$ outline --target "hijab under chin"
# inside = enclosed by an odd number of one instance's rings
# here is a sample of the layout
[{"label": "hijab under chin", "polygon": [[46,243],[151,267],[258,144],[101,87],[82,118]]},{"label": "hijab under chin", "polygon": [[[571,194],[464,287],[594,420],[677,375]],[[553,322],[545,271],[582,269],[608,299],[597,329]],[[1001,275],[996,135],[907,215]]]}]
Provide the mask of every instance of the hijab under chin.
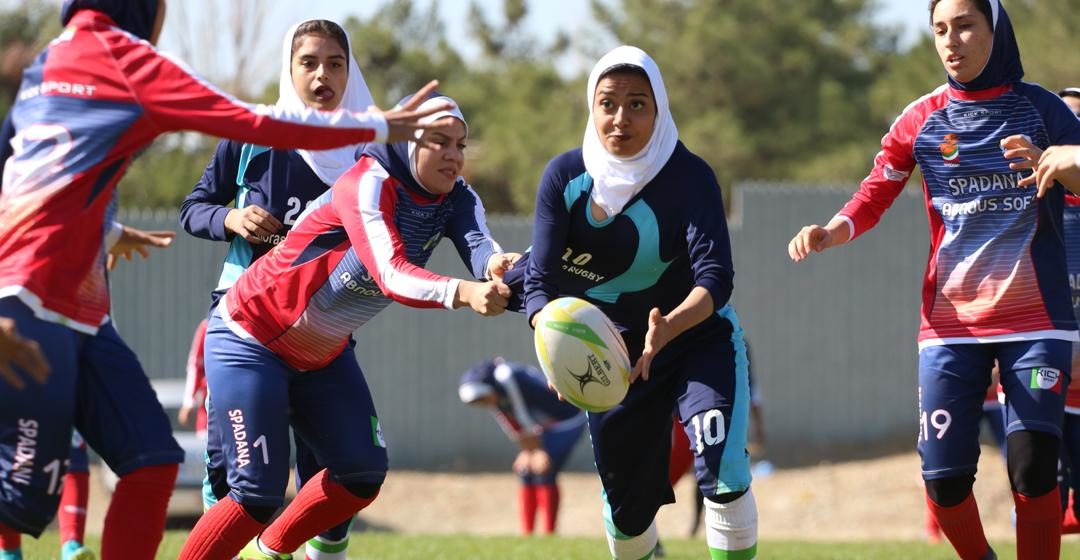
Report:
[{"label": "hijab under chin", "polygon": [[949,75],[948,80],[951,87],[959,90],[970,91],[977,91],[1017,83],[1022,79],[1024,72],[1021,62],[1019,50],[1014,31],[1009,17],[1000,0],[990,0],[992,10],[993,44],[991,52],[986,64],[979,75],[971,82],[961,83]]},{"label": "hijab under chin", "polygon": [[[296,150],[322,182],[332,186],[339,177],[355,163],[357,151],[363,148],[363,144],[354,144],[328,150]],[[334,92],[340,96],[341,101],[337,108],[357,112],[365,112],[374,102],[361,72],[351,51],[351,40],[346,31],[346,39],[350,48],[345,49],[348,60],[348,79],[344,92]],[[285,35],[282,51],[282,63],[279,84],[279,96],[277,106],[293,110],[302,110],[308,108],[296,90],[292,80],[292,46],[295,33],[303,21],[292,26]]]},{"label": "hijab under chin", "polygon": [[[368,144],[363,151],[363,155],[367,155],[378,161],[391,176],[400,181],[413,192],[430,197],[437,196],[424,186],[419,179],[416,165],[417,159],[417,143],[412,141],[389,144]],[[446,117],[452,117],[461,121],[465,126],[467,135],[468,131],[468,125],[454,99],[437,92],[427,98],[416,110],[420,111],[436,103],[449,102],[454,104],[452,109],[440,111],[427,116],[419,120],[419,124],[429,124]],[[400,100],[397,106],[401,106],[411,100],[411,95]],[[465,181],[462,177],[457,177],[457,183],[462,185]],[[417,140],[422,134],[422,130],[417,130],[416,135]]]},{"label": "hijab under chin", "polygon": [[[621,212],[627,203],[658,174],[670,158],[678,142],[678,131],[670,112],[668,97],[660,71],[654,60],[641,49],[630,46],[620,46],[603,56],[593,68],[588,80],[587,91],[589,118],[585,131],[582,151],[585,167],[594,182],[590,197],[611,217]],[[643,69],[648,77],[653,93],[657,112],[654,127],[648,143],[642,151],[630,157],[625,158],[613,155],[605,148],[593,120],[593,105],[596,87],[602,75],[609,69],[619,65],[632,65]]]}]

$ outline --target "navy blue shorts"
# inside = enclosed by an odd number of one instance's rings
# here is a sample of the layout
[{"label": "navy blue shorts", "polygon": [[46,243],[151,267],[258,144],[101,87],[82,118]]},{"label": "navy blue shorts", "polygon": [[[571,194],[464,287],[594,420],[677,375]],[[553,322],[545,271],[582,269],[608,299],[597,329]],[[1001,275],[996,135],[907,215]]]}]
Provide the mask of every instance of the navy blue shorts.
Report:
[{"label": "navy blue shorts", "polygon": [[88,449],[85,441],[77,431],[73,431],[72,435],[69,462],[67,471],[70,473],[89,473],[89,464]]},{"label": "navy blue shorts", "polygon": [[347,486],[352,483],[382,484],[388,467],[387,451],[370,392],[354,354],[348,347],[324,369],[300,373],[257,342],[241,338],[228,329],[216,310],[212,315],[207,330],[205,362],[209,394],[211,398],[210,433],[218,432],[222,449],[230,497],[239,503],[278,508],[283,502],[290,466],[290,427],[310,449],[318,465],[325,466],[333,479]]},{"label": "navy blue shorts", "polygon": [[932,346],[923,349],[919,356],[919,427],[918,448],[922,461],[922,477],[927,480],[975,474],[980,451],[978,437],[984,397],[991,382],[991,372],[996,358],[1000,365],[1000,380],[1005,396],[1005,433],[1009,434],[1021,430],[1047,432],[1060,438],[1064,411],[1064,396],[1070,377],[1072,342],[1046,339],[1030,341]]},{"label": "navy blue shorts", "polygon": [[76,427],[86,441],[119,476],[141,467],[182,462],[184,454],[172,436],[170,423],[135,355],[120,338],[111,323],[104,324],[94,336],[83,334],[61,325],[36,318],[31,310],[15,297],[0,298],[0,316],[13,318],[21,336],[39,342],[52,371],[45,384],[28,383],[22,392],[0,382],[0,522],[22,532],[38,536],[52,520],[58,506],[62,479],[71,453],[72,429]]},{"label": "navy blue shorts", "polygon": [[657,360],[664,356],[664,363],[653,362],[649,381],[633,383],[623,403],[608,411],[589,415],[594,456],[603,487],[605,500],[605,519],[612,535],[638,536],[647,529],[661,505],[674,502],[674,494],[668,478],[668,461],[670,456],[673,411],[677,411],[694,453],[694,468],[699,487],[707,497],[749,489],[751,478],[746,444],[750,397],[748,374],[749,365],[742,330],[733,309],[726,307],[719,313],[729,328],[711,328],[693,341],[682,341],[677,356],[661,352]]}]

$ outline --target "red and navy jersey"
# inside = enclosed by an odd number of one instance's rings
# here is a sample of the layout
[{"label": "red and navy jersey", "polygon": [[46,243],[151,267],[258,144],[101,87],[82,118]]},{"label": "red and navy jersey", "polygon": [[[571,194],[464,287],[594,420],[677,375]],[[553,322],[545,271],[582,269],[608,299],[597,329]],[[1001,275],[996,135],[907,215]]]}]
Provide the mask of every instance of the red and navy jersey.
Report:
[{"label": "red and navy jersey", "polygon": [[[1080,320],[1080,197],[1066,192],[1063,224],[1063,228],[1066,244],[1067,264],[1073,314]],[[1066,406],[1069,413],[1080,414],[1080,372],[1072,371],[1072,378],[1066,398]]]},{"label": "red and navy jersey", "polygon": [[1035,85],[1020,82],[978,91],[965,91],[945,85],[912,104],[901,114],[883,140],[873,170],[838,216],[848,221],[852,239],[873,227],[902,190],[916,164],[921,170],[932,245],[924,279],[919,346],[1039,339],[1078,340],[1076,322],[1071,305],[1062,227],[1063,188],[1055,188],[1042,200],[1035,199],[1035,189],[1017,185],[1029,172],[1011,170],[1000,148],[1001,140],[1011,135],[1025,135],[1041,149],[1056,144],[1080,144],[1080,123],[1057,96]]},{"label": "red and navy jersey", "polygon": [[449,194],[435,196],[413,189],[395,177],[375,158],[365,155],[324,194],[309,206],[282,243],[244,272],[222,300],[222,313],[231,330],[243,338],[254,339],[301,372],[323,368],[345,348],[349,335],[393,301],[416,307],[452,307],[458,281],[423,269],[439,241],[448,236],[476,278],[484,277],[488,259],[500,249],[488,232],[482,204],[472,189],[460,180]]},{"label": "red and navy jersey", "polygon": [[61,35],[50,43],[25,72],[11,115],[14,127],[13,154],[4,167],[0,211],[0,297],[18,296],[43,319],[62,323],[82,332],[95,333],[110,306],[102,248],[105,230],[114,206],[114,188],[135,156],[157,136],[170,131],[191,130],[279,148],[324,149],[385,138],[387,126],[382,116],[341,112],[293,111],[241,103],[197,78],[181,64],[158,52],[152,45],[117,27],[113,19],[103,12],[85,9],[76,12]]}]

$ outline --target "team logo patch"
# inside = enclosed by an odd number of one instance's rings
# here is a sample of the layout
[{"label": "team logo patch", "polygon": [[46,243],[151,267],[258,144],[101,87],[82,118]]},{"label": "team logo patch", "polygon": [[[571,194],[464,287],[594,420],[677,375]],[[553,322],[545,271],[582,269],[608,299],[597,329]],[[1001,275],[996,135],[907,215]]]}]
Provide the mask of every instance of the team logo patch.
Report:
[{"label": "team logo patch", "polygon": [[944,141],[938,146],[946,166],[957,166],[960,162],[959,138],[957,134],[951,133],[944,136]]},{"label": "team logo patch", "polygon": [[387,447],[379,421],[377,417],[372,416],[371,419],[373,442],[375,446],[385,448]]},{"label": "team logo patch", "polygon": [[1062,376],[1061,371],[1053,368],[1032,368],[1031,373],[1030,388],[1035,389],[1048,390],[1057,393],[1061,393],[1062,389]]},{"label": "team logo patch", "polygon": [[897,182],[905,180],[910,176],[910,173],[904,172],[896,169],[889,164],[886,164],[884,168],[884,174],[886,179],[893,182]]}]

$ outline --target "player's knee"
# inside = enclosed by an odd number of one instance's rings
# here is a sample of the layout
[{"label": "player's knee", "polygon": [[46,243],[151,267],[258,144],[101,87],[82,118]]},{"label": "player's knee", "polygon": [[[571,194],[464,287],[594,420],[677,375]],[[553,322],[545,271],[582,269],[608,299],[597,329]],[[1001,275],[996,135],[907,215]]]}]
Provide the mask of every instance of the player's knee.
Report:
[{"label": "player's knee", "polygon": [[381,489],[382,482],[352,481],[340,482],[350,493],[357,497],[367,499],[371,499],[377,496]]},{"label": "player's knee", "polygon": [[748,490],[742,490],[742,491],[726,493],[713,496],[709,496],[705,497],[705,500],[717,504],[726,504],[734,501],[745,495]]},{"label": "player's knee", "polygon": [[611,533],[610,527],[607,536],[609,550],[613,558],[617,560],[626,559],[631,559],[635,560],[648,557],[656,548],[658,537],[655,520],[651,520],[639,533],[632,535],[622,533],[623,529],[619,528],[620,534],[616,535]]},{"label": "player's knee", "polygon": [[973,474],[929,480],[924,481],[927,495],[935,504],[944,507],[952,507],[960,504],[971,494],[975,478]]},{"label": "player's knee", "polygon": [[1053,490],[1057,484],[1057,461],[1060,442],[1058,437],[1050,433],[1024,430],[1012,433],[1007,437],[1007,460],[1010,482],[1014,491],[1024,496],[1033,497],[1041,496]]},{"label": "player's knee", "polygon": [[279,506],[271,506],[240,503],[245,512],[252,518],[261,524],[268,524],[271,520],[279,508]]}]

